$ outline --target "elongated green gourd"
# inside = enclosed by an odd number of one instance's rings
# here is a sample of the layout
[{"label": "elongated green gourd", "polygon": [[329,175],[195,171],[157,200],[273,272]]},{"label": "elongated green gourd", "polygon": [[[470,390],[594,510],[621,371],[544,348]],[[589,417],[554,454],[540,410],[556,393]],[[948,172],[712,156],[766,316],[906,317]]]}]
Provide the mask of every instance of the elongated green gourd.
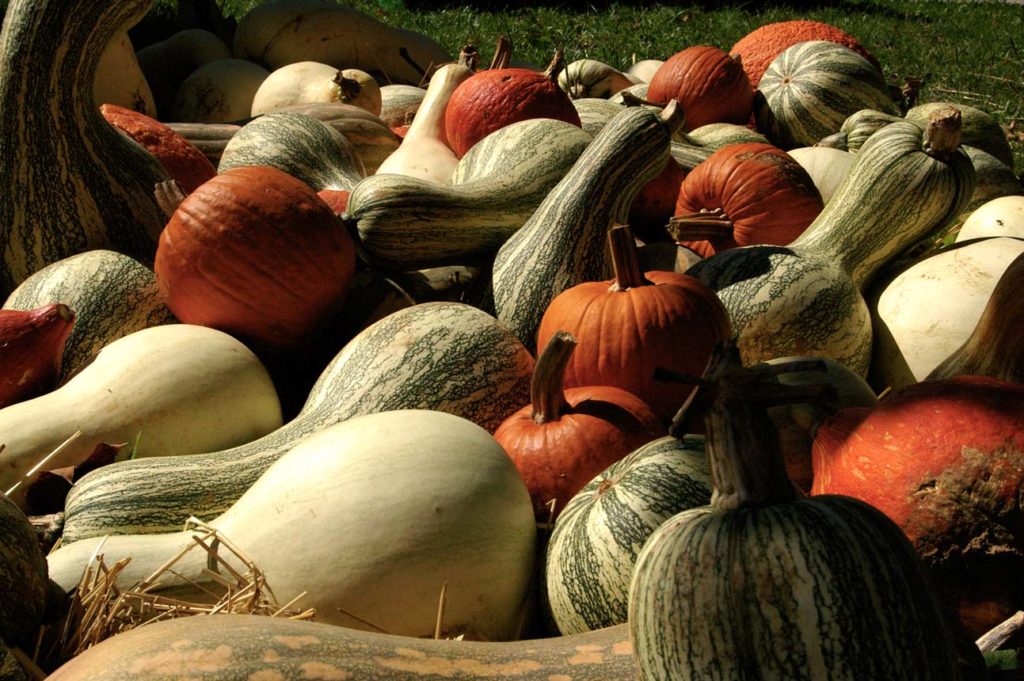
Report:
[{"label": "elongated green gourd", "polygon": [[101,54],[117,33],[136,23],[148,9],[152,0],[127,0],[111,3],[88,0],[13,0],[8,6],[0,38],[0,173],[3,184],[0,198],[0,297],[4,297],[22,280],[49,263],[89,249],[106,247],[129,254],[145,262],[151,262],[165,218],[152,195],[154,184],[169,178],[150,154],[106,123],[93,99],[93,84]]},{"label": "elongated green gourd", "polygon": [[551,189],[560,181],[590,142],[591,137],[577,126],[553,119],[531,119],[504,127],[480,141],[458,162],[450,186],[397,174],[381,174],[368,177],[355,186],[348,202],[347,219],[357,228],[361,256],[374,267],[402,271],[465,262],[469,257],[493,253],[526,222]]},{"label": "elongated green gourd", "polygon": [[631,203],[644,184],[658,174],[668,161],[672,133],[682,122],[682,111],[672,102],[661,114],[642,108],[630,108],[620,113],[602,129],[566,175],[551,191],[526,223],[499,250],[493,266],[493,293],[497,316],[529,349],[535,346],[537,329],[547,304],[561,291],[583,282],[603,279],[610,268],[605,252],[606,233],[613,225],[627,222]]},{"label": "elongated green gourd", "polygon": [[699,262],[687,271],[715,290],[728,311],[745,363],[787,356],[825,356],[836,360],[863,376],[867,373],[871,350],[871,318],[861,292],[882,265],[926,235],[940,229],[958,214],[974,190],[974,172],[969,159],[958,147],[959,113],[949,108],[944,115],[934,117],[927,131],[906,121],[895,122],[873,134],[857,156],[856,162],[826,207],[802,235],[787,247],[755,246],[729,250]]},{"label": "elongated green gourd", "polygon": [[432,409],[460,415],[491,431],[529,399],[529,385],[535,361],[523,346],[490,315],[463,303],[424,303],[394,313],[373,324],[349,342],[322,373],[298,416],[281,428],[249,444],[218,452],[177,457],[173,461],[152,459],[122,462],[94,471],[76,484],[67,499],[64,542],[107,534],[175,532],[190,515],[208,519],[226,510],[265,470],[300,439],[326,427],[358,415],[405,408]]}]

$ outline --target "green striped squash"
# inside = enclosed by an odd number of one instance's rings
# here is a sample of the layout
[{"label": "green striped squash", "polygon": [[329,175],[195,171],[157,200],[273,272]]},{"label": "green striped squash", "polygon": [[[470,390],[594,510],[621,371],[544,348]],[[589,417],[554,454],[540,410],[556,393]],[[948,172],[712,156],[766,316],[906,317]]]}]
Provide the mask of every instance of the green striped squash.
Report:
[{"label": "green striped squash", "polygon": [[768,144],[768,140],[764,135],[744,125],[720,122],[707,124],[687,132],[686,137],[693,143],[711,150],[716,150],[731,144],[754,142]]},{"label": "green striped squash", "polygon": [[218,172],[222,173],[233,168],[248,166],[272,166],[304,182],[317,191],[328,189],[348,191],[365,176],[365,170],[345,137],[330,126],[312,117],[297,113],[275,112],[258,117],[245,125],[230,139],[225,147],[218,165]]},{"label": "green striped squash", "polygon": [[640,551],[631,581],[628,620],[643,680],[737,681],[743,679],[763,679],[860,681],[890,679],[952,680],[959,678],[953,635],[919,557],[899,527],[878,510],[856,499],[837,496],[804,497],[789,481],[767,409],[810,397],[804,388],[774,386],[772,374],[807,366],[802,360],[768,370],[762,365],[743,368],[734,347],[715,354],[686,416],[691,419],[703,416],[714,490],[711,505],[678,513],[656,529]]},{"label": "green striped squash", "polygon": [[872,334],[870,315],[861,292],[882,265],[926,235],[937,231],[959,214],[974,190],[974,174],[969,158],[956,146],[957,117],[952,116],[927,133],[906,120],[891,124],[870,137],[832,199],[806,231],[787,247],[755,246],[725,251],[699,262],[687,272],[715,290],[728,311],[745,363],[789,356],[825,356],[840,362],[864,377],[870,362]]},{"label": "green striped squash", "polygon": [[399,147],[401,140],[381,118],[360,107],[338,102],[321,102],[296,105],[282,110],[291,113],[300,113],[317,119],[327,124],[346,138],[355,154],[361,161],[367,175],[375,173],[382,162]]},{"label": "green striped squash", "polygon": [[548,608],[559,631],[565,636],[626,623],[630,579],[638,553],[652,532],[673,514],[710,503],[711,484],[702,436],[686,436],[682,438],[664,437],[644,445],[604,471],[573,497],[558,516],[548,544],[545,568],[545,586]]},{"label": "green striped squash", "polygon": [[961,110],[963,116],[962,141],[965,145],[973,146],[994,156],[1008,166],[1014,166],[1014,158],[1006,133],[996,119],[985,111],[966,104],[942,102],[928,102],[916,106],[907,111],[905,119],[924,127],[933,112],[943,107],[954,106]]},{"label": "green striped squash", "polygon": [[847,117],[843,122],[838,132],[823,138],[817,142],[817,146],[826,146],[856,153],[873,133],[891,123],[902,120],[899,116],[870,109],[862,109]]},{"label": "green striped squash", "polygon": [[47,604],[48,582],[46,560],[40,548],[36,535],[27,518],[14,502],[0,494],[0,649],[4,641],[14,645],[32,640],[43,619]]},{"label": "green striped squash", "polygon": [[410,125],[426,94],[426,89],[418,86],[402,84],[388,84],[380,87],[381,99],[381,111],[379,116],[388,126],[397,127]]},{"label": "green striped squash", "polygon": [[362,631],[314,622],[243,615],[220,615],[213,617],[187,617],[155,623],[114,636],[69,661],[51,676],[51,681],[137,681],[141,669],[159,659],[162,669],[178,669],[192,681],[308,681],[315,679],[413,681],[449,681],[453,679],[488,679],[492,681],[621,681],[638,678],[627,628],[622,626],[576,636],[509,642],[487,642],[425,639]]},{"label": "green striped squash", "polygon": [[530,119],[504,127],[482,139],[459,162],[454,171],[451,185],[441,185],[417,178],[394,174],[384,174],[367,177],[356,185],[348,199],[347,220],[357,228],[360,256],[373,267],[401,271],[461,263],[474,256],[491,255],[526,222],[551,189],[560,181],[590,142],[591,136],[575,125],[552,119]]},{"label": "green striped squash", "polygon": [[765,72],[758,87],[760,95],[755,98],[755,113],[758,129],[763,132],[777,145],[785,149],[813,145],[821,139],[839,131],[846,117],[862,109],[873,109],[894,115],[899,113],[882,75],[868,60],[853,50],[837,43],[819,40],[799,43],[788,48],[778,55]]},{"label": "green striped squash", "polygon": [[668,160],[672,132],[682,121],[681,110],[670,104],[661,114],[642,108],[627,108],[610,121],[598,134],[561,181],[550,191],[526,223],[501,246],[494,261],[492,283],[496,315],[529,349],[535,346],[537,329],[547,305],[558,293],[578,284],[605,278],[611,268],[605,253],[606,233],[613,225],[627,223],[630,206],[640,189],[663,169]]},{"label": "green striped squash", "polygon": [[966,220],[969,214],[991,200],[1006,196],[1024,195],[1024,186],[1014,173],[1012,168],[991,154],[979,148],[964,144],[963,148],[970,159],[974,168],[976,180],[975,190],[968,203],[955,221],[959,224]]},{"label": "green striped squash", "polygon": [[92,248],[108,248],[129,254],[148,264],[154,259],[157,239],[167,219],[153,197],[153,185],[169,178],[153,156],[107,123],[93,99],[93,87],[101,54],[120,32],[135,24],[146,12],[152,0],[125,0],[111,3],[88,0],[13,0],[8,4],[0,36],[0,175],[3,183],[0,215],[0,298],[5,298],[16,285],[47,264]]},{"label": "green striped squash", "polygon": [[711,156],[713,150],[709,148],[683,142],[672,141],[671,146],[671,157],[683,168],[688,171],[691,170]]},{"label": "green striped squash", "polygon": [[416,305],[396,312],[369,326],[343,348],[319,377],[299,415],[279,429],[251,443],[223,451],[178,457],[120,462],[92,472],[76,484],[67,499],[64,541],[69,542],[105,534],[150,533],[176,531],[190,515],[207,519],[225,511],[277,459],[303,437],[355,416],[397,409],[432,409],[462,416],[491,431],[529,399],[529,387],[534,364],[533,358],[516,338],[488,314],[463,303],[435,302]]},{"label": "green striped squash", "polygon": [[63,303],[76,313],[76,321],[66,343],[62,361],[60,383],[64,382],[86,364],[103,347],[117,339],[144,328],[177,322],[160,295],[153,272],[129,256],[109,250],[95,249],[62,259],[47,266],[30,276],[12,292],[3,305],[3,309],[28,311],[51,303]]},{"label": "green striped squash", "polygon": [[606,98],[586,97],[571,100],[580,118],[583,130],[594,136],[613,118],[624,109],[624,105],[613,102]]}]

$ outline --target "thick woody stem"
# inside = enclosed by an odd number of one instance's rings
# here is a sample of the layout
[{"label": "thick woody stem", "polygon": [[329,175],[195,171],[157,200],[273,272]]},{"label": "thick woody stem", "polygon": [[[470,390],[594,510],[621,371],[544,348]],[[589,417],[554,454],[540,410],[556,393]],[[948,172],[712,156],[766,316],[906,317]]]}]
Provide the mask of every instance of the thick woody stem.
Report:
[{"label": "thick woody stem", "polygon": [[643,275],[639,262],[638,253],[635,238],[630,228],[626,225],[615,225],[608,233],[608,243],[613,265],[614,277],[613,290],[624,291],[633,288],[650,284]]},{"label": "thick woody stem", "polygon": [[565,409],[566,405],[563,389],[563,379],[565,370],[577,343],[577,339],[570,332],[560,331],[554,334],[537,360],[531,381],[531,403],[532,407],[531,418],[538,425],[558,420]]}]

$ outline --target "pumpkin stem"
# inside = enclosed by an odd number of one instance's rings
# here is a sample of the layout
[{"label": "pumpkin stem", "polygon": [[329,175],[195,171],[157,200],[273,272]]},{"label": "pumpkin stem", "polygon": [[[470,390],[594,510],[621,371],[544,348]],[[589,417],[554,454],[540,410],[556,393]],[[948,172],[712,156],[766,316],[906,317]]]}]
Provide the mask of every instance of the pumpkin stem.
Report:
[{"label": "pumpkin stem", "polygon": [[174,179],[163,181],[155,184],[154,189],[154,194],[156,202],[163,212],[168,220],[173,216],[178,207],[186,197],[186,195]]},{"label": "pumpkin stem", "polygon": [[821,147],[833,148],[845,151],[849,151],[848,136],[847,132],[841,131],[827,136],[818,141],[814,146]]},{"label": "pumpkin stem", "polygon": [[467,68],[471,71],[475,71],[478,65],[479,59],[479,54],[475,46],[467,44],[461,49],[457,63]]},{"label": "pumpkin stem", "polygon": [[362,87],[357,80],[344,76],[342,71],[338,71],[333,81],[339,88],[338,100],[343,103],[350,103],[356,100],[361,92]]},{"label": "pumpkin stem", "polygon": [[685,122],[685,114],[681,104],[677,99],[672,99],[665,105],[660,114],[661,119],[668,129],[671,136],[675,136],[678,131],[682,130]]},{"label": "pumpkin stem", "polygon": [[928,125],[924,135],[924,151],[933,157],[948,161],[956,151],[960,143],[962,123],[962,115],[960,110],[955,107],[947,106],[936,110],[930,115]]},{"label": "pumpkin stem", "polygon": [[543,73],[550,80],[557,85],[558,74],[566,68],[566,63],[564,59],[562,50],[560,48],[555,50],[555,51],[552,61]]},{"label": "pumpkin stem", "polygon": [[612,261],[614,273],[614,281],[609,290],[614,291],[624,291],[641,286],[650,285],[649,281],[645,278],[640,267],[638,252],[634,235],[628,225],[615,225],[609,230],[607,239]]},{"label": "pumpkin stem", "polygon": [[492,70],[507,68],[511,58],[512,50],[512,44],[510,40],[504,33],[498,37],[495,51],[489,68]]},{"label": "pumpkin stem", "polygon": [[531,418],[538,425],[558,420],[567,406],[563,390],[563,382],[565,370],[578,341],[573,334],[565,331],[559,331],[554,334],[537,360],[531,381]]},{"label": "pumpkin stem", "polygon": [[716,208],[712,210],[703,209],[698,212],[684,214],[670,218],[666,229],[676,242],[703,240],[715,241],[725,239],[731,236],[734,226],[722,208]]},{"label": "pumpkin stem", "polygon": [[1016,257],[999,279],[974,330],[964,343],[929,374],[927,380],[953,377],[959,375],[973,375],[988,376],[1011,382],[1024,383],[1024,300],[1020,294],[1024,289],[1024,254]]}]

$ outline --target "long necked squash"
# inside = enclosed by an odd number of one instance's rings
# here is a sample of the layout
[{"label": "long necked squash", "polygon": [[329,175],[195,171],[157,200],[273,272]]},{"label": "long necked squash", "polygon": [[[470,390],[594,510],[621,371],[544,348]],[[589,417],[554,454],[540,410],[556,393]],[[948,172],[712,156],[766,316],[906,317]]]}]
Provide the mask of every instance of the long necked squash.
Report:
[{"label": "long necked squash", "polygon": [[917,554],[898,526],[876,509],[854,498],[835,496],[803,498],[787,477],[766,407],[799,400],[814,392],[807,387],[784,390],[770,382],[771,373],[784,373],[786,366],[743,368],[733,346],[714,359],[685,418],[694,418],[693,407],[703,412],[714,492],[711,505],[676,514],[654,531],[638,555],[630,589],[629,625],[643,679],[827,679],[846,680],[906,678],[948,680],[960,678],[951,628]]},{"label": "long necked squash", "polygon": [[493,266],[493,295],[497,317],[529,348],[535,347],[537,330],[546,307],[557,294],[571,287],[585,282],[605,279],[610,272],[610,262],[604,250],[608,231],[614,224],[625,224],[633,200],[644,185],[658,174],[668,161],[672,132],[682,124],[682,110],[671,102],[660,114],[643,108],[626,109],[610,121],[598,134],[561,181],[547,195],[527,222],[500,247]]},{"label": "long necked squash", "polygon": [[261,678],[285,681],[307,681],[312,678],[359,679],[387,679],[391,681],[447,681],[454,679],[486,678],[492,681],[617,681],[636,678],[637,672],[625,624],[579,635],[513,642],[482,642],[426,639],[361,631],[313,622],[241,615],[218,615],[209,617],[190,617],[159,622],[118,635],[70,660],[50,677],[54,681],[108,681],[136,679],[144,671],[175,669],[195,681],[256,681]]},{"label": "long necked squash", "polygon": [[169,179],[154,157],[108,124],[93,101],[93,85],[102,51],[118,34],[143,17],[151,0],[98,3],[87,0],[14,0],[7,8],[0,37],[0,139],[0,176],[4,182],[0,204],[0,297],[4,297],[19,283],[46,264],[91,248],[111,248],[151,263],[165,217],[153,197],[153,184]]},{"label": "long necked squash", "polygon": [[349,199],[346,216],[359,235],[360,256],[375,268],[403,271],[464,261],[475,255],[491,255],[526,222],[551,189],[559,182],[591,141],[591,137],[577,126],[553,119],[531,119],[504,127],[481,140],[456,165],[449,186],[399,174],[379,174],[366,178],[356,185]]},{"label": "long necked squash", "polygon": [[[433,410],[400,410],[364,415],[333,425],[298,443],[272,466],[228,510],[208,523],[259,569],[282,604],[301,596],[301,607],[315,609],[318,622],[422,637],[436,632],[439,592],[447,585],[441,633],[502,641],[518,637],[534,566],[536,532],[529,492],[505,451],[488,432],[464,418]],[[75,587],[92,556],[100,551],[111,564],[127,556],[132,559],[116,580],[123,589],[147,577],[194,540],[192,529],[174,533],[95,538],[64,545],[47,556],[50,578],[66,589]],[[174,564],[174,574],[163,577],[153,591],[203,601],[202,588],[215,584],[205,551],[193,551]],[[224,559],[242,574],[246,566],[227,554]]]},{"label": "long necked squash", "polygon": [[275,461],[301,438],[353,416],[397,409],[432,409],[460,415],[491,431],[528,400],[534,359],[512,334],[489,315],[466,304],[437,302],[416,305],[393,313],[364,330],[343,348],[321,375],[298,416],[279,429],[251,443],[223,451],[180,457],[119,462],[93,472],[74,485],[66,505],[65,542],[105,534],[176,532],[190,515],[206,519],[225,511]]},{"label": "long necked squash", "polygon": [[[279,399],[266,369],[253,353],[230,335],[204,327],[176,324],[144,329],[124,337],[103,348],[89,365],[59,389],[0,410],[0,443],[6,446],[0,452],[0,488],[20,503],[29,480],[44,459],[46,469],[75,465],[86,458],[99,443],[134,443],[135,454],[140,457],[183,454],[237,445],[263,436],[282,425]],[[78,433],[72,442],[63,442]]]},{"label": "long necked squash", "polygon": [[861,292],[881,266],[925,235],[938,230],[959,213],[973,191],[974,175],[969,158],[958,148],[959,114],[955,109],[934,117],[927,131],[905,120],[885,127],[870,138],[831,201],[805,231],[787,247],[752,246],[719,253],[694,265],[688,272],[715,290],[727,309],[745,362],[788,356],[821,356],[833,358],[863,376],[867,373],[871,350],[871,318]]}]

